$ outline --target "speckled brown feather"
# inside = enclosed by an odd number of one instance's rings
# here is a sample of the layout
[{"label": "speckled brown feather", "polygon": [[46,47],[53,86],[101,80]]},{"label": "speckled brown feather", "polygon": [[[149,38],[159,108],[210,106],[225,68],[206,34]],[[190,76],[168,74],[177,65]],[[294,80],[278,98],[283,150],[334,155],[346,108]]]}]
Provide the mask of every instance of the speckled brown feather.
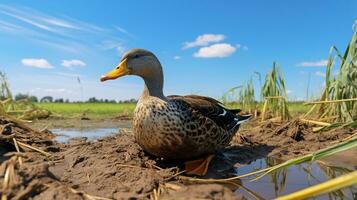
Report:
[{"label": "speckled brown feather", "polygon": [[225,125],[223,120],[219,121],[217,116],[223,113],[223,108],[218,101],[206,100],[206,97],[196,96],[170,96],[166,102],[156,97],[150,97],[139,101],[134,114],[134,131],[137,142],[147,151],[154,155],[170,159],[192,159],[207,154],[214,153],[215,150],[223,148],[228,145],[234,134],[238,128],[228,129],[229,121]]}]

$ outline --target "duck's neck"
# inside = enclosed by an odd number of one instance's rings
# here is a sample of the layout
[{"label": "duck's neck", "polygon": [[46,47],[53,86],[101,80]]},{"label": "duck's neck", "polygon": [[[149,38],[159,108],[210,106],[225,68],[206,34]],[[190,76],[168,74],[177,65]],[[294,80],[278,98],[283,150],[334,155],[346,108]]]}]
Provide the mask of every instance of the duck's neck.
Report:
[{"label": "duck's neck", "polygon": [[143,93],[142,91],[141,99],[146,99],[150,97],[156,97],[161,99],[164,100],[166,99],[163,93],[163,75],[162,70],[159,70],[156,74],[152,75],[151,76],[147,78],[143,78],[145,83]]}]

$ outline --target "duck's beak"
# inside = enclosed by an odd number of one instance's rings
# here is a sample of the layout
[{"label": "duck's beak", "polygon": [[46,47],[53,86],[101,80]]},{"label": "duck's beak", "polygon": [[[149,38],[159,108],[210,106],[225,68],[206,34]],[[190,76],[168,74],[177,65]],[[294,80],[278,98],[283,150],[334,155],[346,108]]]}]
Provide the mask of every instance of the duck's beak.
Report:
[{"label": "duck's beak", "polygon": [[103,82],[107,80],[113,80],[126,75],[129,73],[129,69],[127,67],[127,57],[120,62],[118,66],[117,66],[110,72],[105,75],[102,76],[100,80]]}]

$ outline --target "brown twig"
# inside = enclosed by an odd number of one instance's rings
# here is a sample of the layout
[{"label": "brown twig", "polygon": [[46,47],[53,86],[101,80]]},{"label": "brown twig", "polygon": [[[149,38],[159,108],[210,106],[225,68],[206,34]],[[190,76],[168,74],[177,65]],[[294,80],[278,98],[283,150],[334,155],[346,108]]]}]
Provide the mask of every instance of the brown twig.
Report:
[{"label": "brown twig", "polygon": [[40,149],[34,147],[30,145],[17,141],[17,142],[19,145],[19,146],[28,148],[32,150],[36,151],[46,156],[51,156],[51,154]]},{"label": "brown twig", "polygon": [[[20,153],[21,153],[19,148],[17,140],[16,141],[15,136],[13,139],[14,145],[16,149],[17,152]],[[20,166],[23,164],[22,157],[18,157],[18,159]]]},{"label": "brown twig", "polygon": [[314,124],[322,126],[329,126],[332,124],[325,122],[323,122],[312,120],[305,119],[303,118],[298,119],[302,122],[307,123]]}]

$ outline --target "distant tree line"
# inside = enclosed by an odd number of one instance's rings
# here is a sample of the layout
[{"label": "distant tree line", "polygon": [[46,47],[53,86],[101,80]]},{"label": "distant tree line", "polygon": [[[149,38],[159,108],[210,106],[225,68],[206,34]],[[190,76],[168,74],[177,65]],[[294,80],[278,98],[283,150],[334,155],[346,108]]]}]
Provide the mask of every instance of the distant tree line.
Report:
[{"label": "distant tree line", "polygon": [[37,102],[42,102],[53,103],[51,102],[58,103],[77,103],[81,102],[92,103],[135,103],[138,101],[135,99],[123,100],[115,101],[117,100],[101,99],[97,99],[96,97],[92,97],[85,101],[74,101],[72,102],[67,99],[59,98],[55,99],[51,96],[45,96],[40,99],[39,99],[35,96],[24,94],[18,93],[20,94],[15,95],[14,99],[17,101],[22,100],[27,100],[27,101],[36,103]]}]

